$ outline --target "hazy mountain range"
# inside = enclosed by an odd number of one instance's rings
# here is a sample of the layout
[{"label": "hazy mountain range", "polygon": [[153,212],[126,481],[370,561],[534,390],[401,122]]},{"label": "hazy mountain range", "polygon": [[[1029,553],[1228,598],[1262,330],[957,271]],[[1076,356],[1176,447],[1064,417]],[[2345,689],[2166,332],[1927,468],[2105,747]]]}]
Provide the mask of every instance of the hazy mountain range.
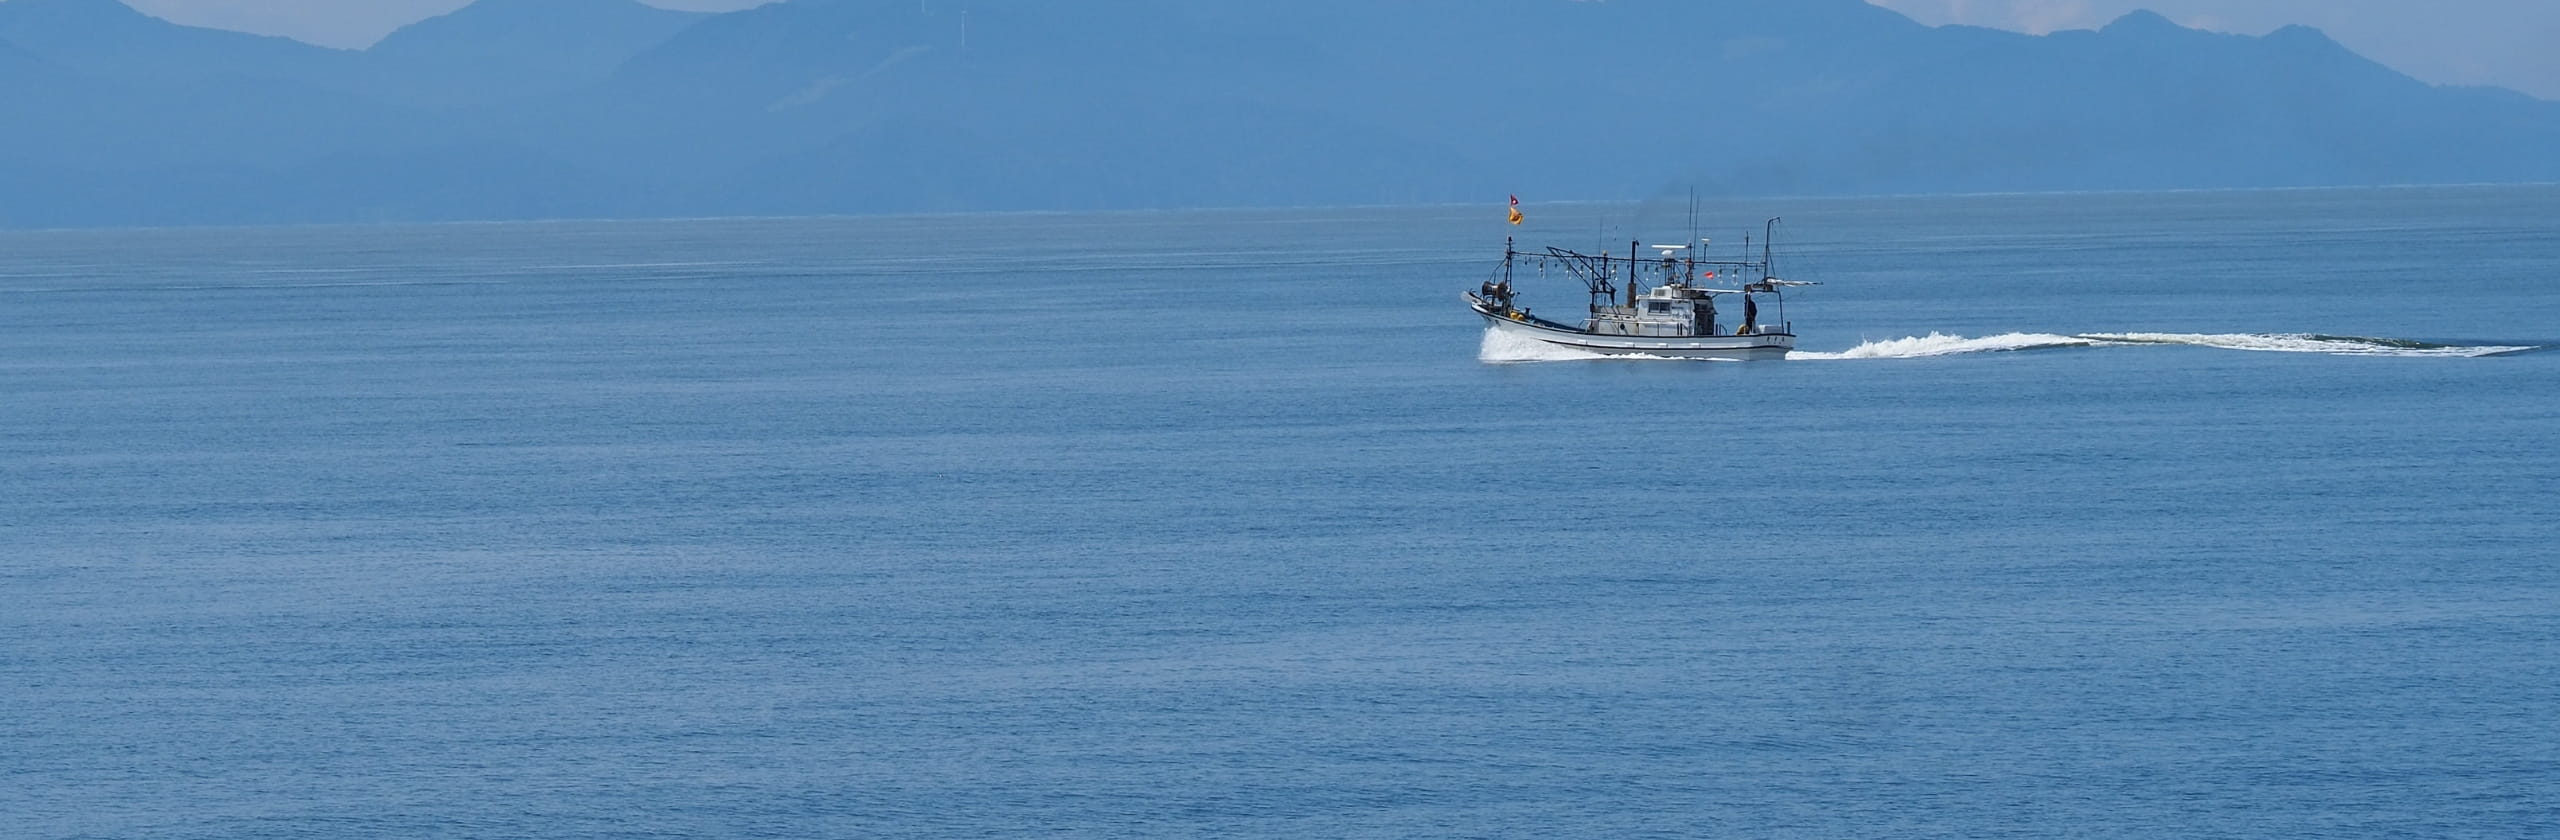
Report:
[{"label": "hazy mountain range", "polygon": [[362,52],[164,23],[109,0],[5,0],[0,22],[0,226],[43,226],[1175,207],[1643,197],[1694,186],[1704,195],[2181,188],[2560,180],[2560,105],[2498,89],[2431,87],[2357,56],[2312,29],[2290,28],[2259,38],[2203,33],[2139,12],[2102,29],[2035,37],[1972,27],[1930,28],[1856,0],[797,0],[718,16],[666,11],[623,0],[488,0],[405,29]]}]

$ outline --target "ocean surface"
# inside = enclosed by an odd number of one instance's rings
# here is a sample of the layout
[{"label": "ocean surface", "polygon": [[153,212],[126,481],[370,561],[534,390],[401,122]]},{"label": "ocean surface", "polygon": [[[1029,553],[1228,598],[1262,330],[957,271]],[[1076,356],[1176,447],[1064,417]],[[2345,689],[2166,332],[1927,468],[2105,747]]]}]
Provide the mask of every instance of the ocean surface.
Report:
[{"label": "ocean surface", "polygon": [[[1505,237],[1590,250],[1691,236],[1688,201],[1531,205],[1520,229],[1485,207],[0,233],[0,835],[11,838],[598,837],[2519,837],[2560,835],[2560,359],[2560,213],[2560,186],[1706,202],[1696,232],[1726,251],[1780,215],[1779,273],[1817,283],[1786,302],[1804,351],[1788,362],[1595,361],[1492,343],[1458,299],[1493,270]],[[1524,302],[1551,316],[1582,305],[1577,286],[1525,274]]]}]

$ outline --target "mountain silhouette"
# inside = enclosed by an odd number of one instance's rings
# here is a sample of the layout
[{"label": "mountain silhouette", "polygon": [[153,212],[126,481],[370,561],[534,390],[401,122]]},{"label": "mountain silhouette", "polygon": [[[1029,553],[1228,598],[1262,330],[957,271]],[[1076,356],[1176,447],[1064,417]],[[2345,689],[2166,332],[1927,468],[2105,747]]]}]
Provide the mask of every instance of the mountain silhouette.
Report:
[{"label": "mountain silhouette", "polygon": [[2496,89],[2435,87],[2403,76],[2300,26],[2256,38],[2196,31],[2140,11],[2101,29],[2036,36],[1968,27],[1928,27],[1858,0],[1231,0],[793,0],[715,16],[663,11],[625,0],[485,0],[353,52],[169,24],[106,0],[0,1],[0,117],[24,128],[0,143],[0,224],[118,224],[1125,208],[1462,201],[1515,192],[1550,199],[1635,198],[1684,184],[1709,195],[2193,188],[2560,180],[2560,105]]},{"label": "mountain silhouette", "polygon": [[0,3],[0,40],[61,66],[92,76],[122,79],[162,80],[172,78],[258,80],[323,78],[350,65],[353,54],[282,38],[176,25],[135,11],[117,0],[8,0]]},{"label": "mountain silhouette", "polygon": [[572,90],[604,80],[629,58],[666,40],[709,15],[660,9],[627,0],[481,0],[457,11],[401,28],[365,51],[377,93],[393,100],[432,106],[468,105],[538,97]]}]

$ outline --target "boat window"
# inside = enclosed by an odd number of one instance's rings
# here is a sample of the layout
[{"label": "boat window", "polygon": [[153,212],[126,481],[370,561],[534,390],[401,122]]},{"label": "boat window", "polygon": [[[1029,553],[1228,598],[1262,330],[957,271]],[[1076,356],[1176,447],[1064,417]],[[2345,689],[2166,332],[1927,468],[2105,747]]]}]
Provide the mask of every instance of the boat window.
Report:
[{"label": "boat window", "polygon": [[1670,304],[1666,302],[1649,302],[1649,311],[1658,313],[1670,311]]}]

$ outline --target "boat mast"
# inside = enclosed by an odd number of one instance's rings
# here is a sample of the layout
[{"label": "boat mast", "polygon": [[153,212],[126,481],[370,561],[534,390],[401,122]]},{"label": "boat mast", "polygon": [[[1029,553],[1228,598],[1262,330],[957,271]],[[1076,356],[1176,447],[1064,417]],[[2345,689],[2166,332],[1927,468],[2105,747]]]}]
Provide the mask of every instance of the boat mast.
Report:
[{"label": "boat mast", "polygon": [[1641,267],[1638,255],[1641,245],[1641,240],[1631,240],[1628,261],[1630,270],[1627,275],[1626,293],[1627,299],[1627,305],[1631,310],[1636,304],[1637,286],[1640,280],[1640,273]]},{"label": "boat mast", "polygon": [[1514,237],[1506,236],[1506,244],[1505,255],[1502,266],[1502,281],[1504,285],[1508,286],[1513,276],[1516,251],[1515,247],[1516,241]]},{"label": "boat mast", "polygon": [[1766,222],[1765,234],[1763,242],[1763,259],[1761,268],[1765,279],[1776,279],[1772,263],[1774,236],[1774,227],[1781,219],[1774,216]]},{"label": "boat mast", "polygon": [[1775,274],[1773,265],[1774,227],[1782,218],[1774,217],[1768,220],[1765,229],[1763,267],[1764,281],[1777,299],[1782,329],[1792,334],[1792,327],[1785,314],[1786,298]]},{"label": "boat mast", "polygon": [[[1689,233],[1688,242],[1695,242],[1699,240],[1697,233],[1698,201],[1694,184],[1689,189]],[[1696,281],[1696,265],[1699,258],[1704,255],[1693,249],[1689,254],[1682,282],[1691,284]]]}]

